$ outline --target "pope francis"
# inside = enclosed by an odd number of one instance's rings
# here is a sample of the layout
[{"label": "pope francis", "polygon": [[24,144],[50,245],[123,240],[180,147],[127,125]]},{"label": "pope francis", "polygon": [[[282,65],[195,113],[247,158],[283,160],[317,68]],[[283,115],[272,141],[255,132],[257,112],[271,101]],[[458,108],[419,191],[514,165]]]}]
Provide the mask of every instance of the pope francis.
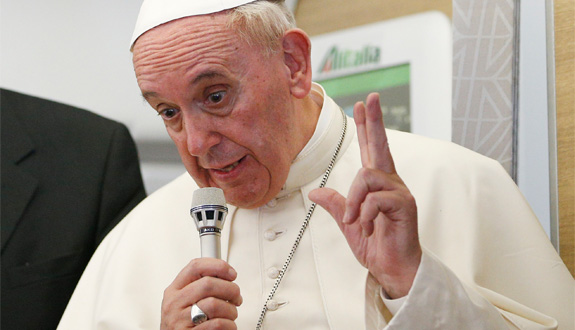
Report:
[{"label": "pope francis", "polygon": [[[306,33],[296,27],[292,16],[281,1],[251,0],[144,0],[131,44],[135,72],[143,97],[162,118],[188,172],[144,200],[107,236],[89,263],[59,325],[60,330],[95,329],[558,329],[574,329],[574,281],[515,185],[499,164],[458,146],[384,128],[377,93],[354,106],[354,119],[348,118],[320,86],[311,81],[310,41]],[[200,258],[200,242],[189,212],[192,193],[199,187],[221,187],[230,208],[222,236],[222,259]]]}]

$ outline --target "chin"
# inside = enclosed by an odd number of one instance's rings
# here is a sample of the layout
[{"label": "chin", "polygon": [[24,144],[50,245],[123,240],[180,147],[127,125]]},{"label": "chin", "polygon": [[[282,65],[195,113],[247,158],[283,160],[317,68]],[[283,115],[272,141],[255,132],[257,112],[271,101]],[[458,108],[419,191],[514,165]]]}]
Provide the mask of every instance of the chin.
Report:
[{"label": "chin", "polygon": [[247,209],[251,209],[259,207],[265,204],[268,201],[257,200],[244,198],[247,196],[241,196],[241,198],[228,197],[227,193],[226,195],[225,193],[226,201],[227,203],[235,206],[241,208]]},{"label": "chin", "polygon": [[267,192],[268,194],[260,192],[250,192],[249,190],[243,189],[242,191],[238,191],[234,189],[226,191],[224,188],[224,193],[227,203],[235,206],[240,208],[251,209],[257,208],[264,205],[272,199],[275,194],[270,196],[269,191]]}]

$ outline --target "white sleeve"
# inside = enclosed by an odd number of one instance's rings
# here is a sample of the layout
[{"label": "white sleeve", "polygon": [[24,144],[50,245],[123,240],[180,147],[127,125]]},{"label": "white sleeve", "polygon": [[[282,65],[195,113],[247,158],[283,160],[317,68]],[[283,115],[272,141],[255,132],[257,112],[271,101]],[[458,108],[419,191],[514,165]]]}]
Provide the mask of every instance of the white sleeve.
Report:
[{"label": "white sleeve", "polygon": [[[420,244],[425,248],[424,259],[408,297],[389,323],[388,329],[453,328],[465,329],[482,328],[480,317],[499,323],[502,319],[506,327],[513,329],[545,329],[574,330],[575,281],[553,247],[535,215],[511,178],[498,162],[452,144],[427,143],[426,139],[407,134],[403,142],[398,140],[394,142],[394,150],[408,150],[409,155],[396,158],[396,168],[417,201]],[[450,320],[454,325],[442,326]]]},{"label": "white sleeve", "polygon": [[433,256],[430,252],[424,250],[421,263],[415,278],[412,288],[407,296],[397,299],[389,299],[379,286],[379,298],[382,304],[391,315],[386,318],[385,311],[379,308],[381,315],[377,316],[378,321],[371,315],[373,328],[392,330],[393,329],[515,329],[557,329],[557,321],[540,313],[530,315],[536,318],[531,320],[497,308],[476,291],[468,288],[456,277],[454,273]]}]

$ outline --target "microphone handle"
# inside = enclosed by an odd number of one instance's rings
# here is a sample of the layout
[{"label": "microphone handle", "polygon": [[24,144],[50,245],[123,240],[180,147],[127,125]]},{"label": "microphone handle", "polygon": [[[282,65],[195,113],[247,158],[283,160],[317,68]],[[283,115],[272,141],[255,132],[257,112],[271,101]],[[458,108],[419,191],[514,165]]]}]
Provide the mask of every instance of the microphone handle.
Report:
[{"label": "microphone handle", "polygon": [[220,235],[215,233],[211,233],[209,234],[205,234],[200,236],[201,246],[201,256],[203,257],[221,259],[221,252]]}]

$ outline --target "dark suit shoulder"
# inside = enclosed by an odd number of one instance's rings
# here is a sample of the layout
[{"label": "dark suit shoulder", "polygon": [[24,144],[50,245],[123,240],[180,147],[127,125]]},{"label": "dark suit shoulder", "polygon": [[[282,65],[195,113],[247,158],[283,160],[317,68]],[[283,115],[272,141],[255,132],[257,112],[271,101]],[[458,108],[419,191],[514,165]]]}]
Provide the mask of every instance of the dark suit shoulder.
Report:
[{"label": "dark suit shoulder", "polygon": [[[39,133],[43,136],[48,135],[72,136],[76,138],[88,136],[102,136],[102,134],[109,134],[115,130],[126,126],[122,124],[94,113],[90,111],[58,102],[24,94],[4,89],[1,89],[0,104],[3,119],[16,118],[24,127],[30,135],[36,135],[35,132]],[[2,126],[9,125],[9,121],[2,120]]]},{"label": "dark suit shoulder", "polygon": [[55,329],[80,276],[97,245],[122,217],[145,196],[135,145],[126,126],[77,107],[2,89],[0,96],[2,160],[1,170],[2,190],[1,208],[2,278],[2,329]]}]

